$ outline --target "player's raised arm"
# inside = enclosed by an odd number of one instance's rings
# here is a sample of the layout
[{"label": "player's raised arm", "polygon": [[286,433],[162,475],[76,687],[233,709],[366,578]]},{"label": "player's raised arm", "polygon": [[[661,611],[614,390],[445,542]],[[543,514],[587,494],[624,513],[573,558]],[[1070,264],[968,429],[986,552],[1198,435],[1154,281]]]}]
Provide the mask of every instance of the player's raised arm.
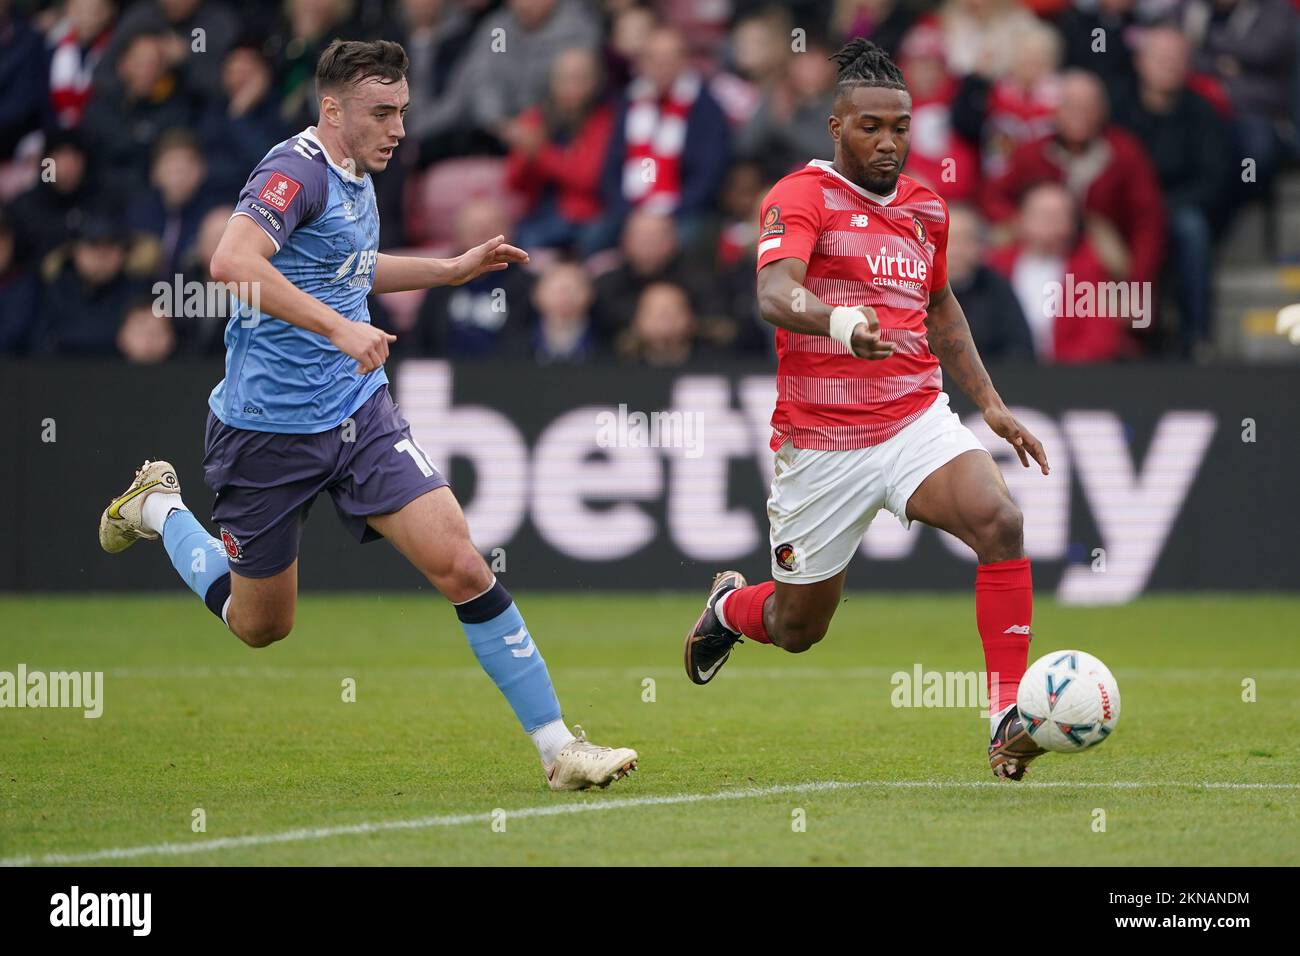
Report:
[{"label": "player's raised arm", "polygon": [[802,284],[807,272],[807,262],[791,257],[774,260],[763,267],[758,273],[757,290],[760,314],[765,321],[793,332],[829,336],[847,344],[858,358],[877,360],[888,358],[894,351],[893,343],[881,340],[879,322],[874,309],[868,306],[832,307],[823,302]]},{"label": "player's raised arm", "polygon": [[357,361],[359,374],[366,374],[382,366],[389,353],[389,345],[396,337],[368,324],[349,320],[320,300],[298,288],[269,262],[276,251],[275,243],[265,231],[247,215],[236,214],[229,222],[210,263],[210,273],[215,280],[228,283],[250,283],[258,292],[260,309],[267,314],[325,337],[337,348]]},{"label": "player's raised arm", "polygon": [[1024,466],[1028,468],[1031,457],[1046,476],[1050,469],[1043,446],[1008,410],[993,385],[972,338],[967,320],[949,285],[945,282],[944,286],[930,296],[925,323],[930,350],[938,358],[945,373],[955,379],[959,387],[980,409],[986,422],[993,431],[1012,445]]},{"label": "player's raised arm", "polygon": [[501,271],[513,263],[526,264],[530,258],[524,250],[505,243],[505,236],[499,235],[457,256],[446,259],[395,256],[381,253],[376,258],[373,291],[378,294],[425,289],[437,286],[463,284],[486,272]]}]

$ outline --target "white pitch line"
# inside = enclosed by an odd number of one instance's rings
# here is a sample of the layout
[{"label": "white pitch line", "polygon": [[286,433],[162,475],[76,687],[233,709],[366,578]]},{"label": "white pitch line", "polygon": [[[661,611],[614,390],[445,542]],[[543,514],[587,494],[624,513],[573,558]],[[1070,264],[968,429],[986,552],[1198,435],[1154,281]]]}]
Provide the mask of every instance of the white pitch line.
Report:
[{"label": "white pitch line", "polygon": [[[575,804],[551,804],[505,811],[507,819],[535,818],[640,807],[716,802],[863,788],[956,790],[998,788],[1013,792],[1047,789],[1153,789],[1168,787],[1212,790],[1279,790],[1300,791],[1300,784],[1172,781],[1149,782],[1125,781],[1078,782],[1058,781],[1019,784],[1016,788],[1000,781],[822,781],[711,793],[620,798]],[[0,859],[0,867],[43,865],[63,865],[154,856],[180,856],[221,850],[328,839],[335,837],[493,822],[492,812],[477,812],[304,829],[196,841],[188,843],[166,843],[106,849],[86,852],[19,856]]]}]

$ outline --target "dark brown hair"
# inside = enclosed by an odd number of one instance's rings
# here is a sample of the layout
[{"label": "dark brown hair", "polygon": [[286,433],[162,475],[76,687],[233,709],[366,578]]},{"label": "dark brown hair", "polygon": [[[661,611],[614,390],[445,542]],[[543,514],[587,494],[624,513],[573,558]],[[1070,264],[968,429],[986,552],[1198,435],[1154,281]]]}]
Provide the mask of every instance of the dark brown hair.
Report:
[{"label": "dark brown hair", "polygon": [[335,92],[344,86],[354,86],[364,80],[373,77],[386,84],[398,83],[405,75],[409,65],[407,54],[399,43],[385,40],[373,41],[348,41],[335,38],[322,53],[317,64],[315,76],[318,96]]}]

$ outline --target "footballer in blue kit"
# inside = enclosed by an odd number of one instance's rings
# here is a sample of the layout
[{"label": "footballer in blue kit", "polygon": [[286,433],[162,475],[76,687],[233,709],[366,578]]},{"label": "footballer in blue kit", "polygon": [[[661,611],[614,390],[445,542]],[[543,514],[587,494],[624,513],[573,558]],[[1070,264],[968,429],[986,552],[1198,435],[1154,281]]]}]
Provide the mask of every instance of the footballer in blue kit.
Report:
[{"label": "footballer in blue kit", "polygon": [[371,174],[384,171],[404,134],[403,117],[409,101],[406,54],[398,43],[335,40],[316,64],[319,122],[272,148],[249,177],[209,267],[213,278],[239,291],[239,303],[225,330],[225,376],[210,394],[203,476],[216,495],[212,514],[219,536],[212,536],[183,503],[178,475],[167,461],[146,461],[125,491],[110,501],[100,520],[100,545],[113,554],[141,540],[161,539],[174,568],[196,595],[246,644],[260,648],[288,636],[296,610],[298,549],[302,527],[318,494],[328,493],[344,526],[362,542],[385,537],[453,604],[472,650],[534,742],[552,790],[604,787],[636,768],[635,750],[597,746],[566,726],[543,657],[510,595],[474,548],[462,510],[444,478],[424,453],[390,397],[383,365],[394,337],[370,324],[367,295],[462,283],[528,261],[528,254],[497,237],[450,260],[391,256],[378,252],[379,219]]}]

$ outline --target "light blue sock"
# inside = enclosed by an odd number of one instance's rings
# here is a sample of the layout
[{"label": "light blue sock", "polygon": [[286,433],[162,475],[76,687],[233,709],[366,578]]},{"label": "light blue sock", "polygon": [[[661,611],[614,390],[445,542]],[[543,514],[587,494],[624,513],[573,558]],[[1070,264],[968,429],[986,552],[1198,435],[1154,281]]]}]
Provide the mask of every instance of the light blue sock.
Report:
[{"label": "light blue sock", "polygon": [[174,568],[190,589],[201,598],[212,612],[220,618],[226,600],[230,593],[230,571],[227,555],[221,542],[209,534],[189,510],[174,509],[163,522],[162,541]]},{"label": "light blue sock", "polygon": [[456,607],[458,617],[478,661],[510,704],[525,731],[530,732],[561,717],[561,710],[544,661],[508,591],[499,581],[484,594]]}]

